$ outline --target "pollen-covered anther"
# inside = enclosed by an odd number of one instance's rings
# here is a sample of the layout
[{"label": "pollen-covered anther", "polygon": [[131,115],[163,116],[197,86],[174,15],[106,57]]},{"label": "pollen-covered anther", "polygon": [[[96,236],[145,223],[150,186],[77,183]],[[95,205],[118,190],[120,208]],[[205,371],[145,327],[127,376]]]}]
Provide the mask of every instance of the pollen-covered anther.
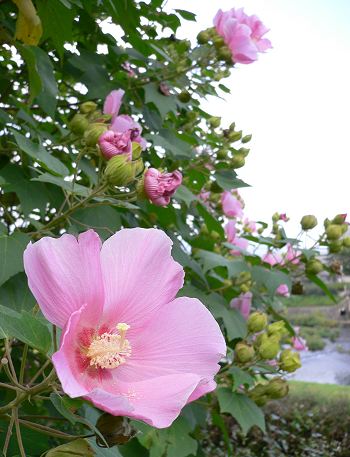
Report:
[{"label": "pollen-covered anther", "polygon": [[117,367],[125,362],[127,357],[130,357],[131,353],[131,347],[129,342],[125,337],[127,330],[131,327],[126,324],[122,323],[117,325],[118,334],[108,333],[107,332],[95,337],[92,341],[88,349],[86,354],[90,359],[90,365],[99,368],[105,368],[112,369]]}]

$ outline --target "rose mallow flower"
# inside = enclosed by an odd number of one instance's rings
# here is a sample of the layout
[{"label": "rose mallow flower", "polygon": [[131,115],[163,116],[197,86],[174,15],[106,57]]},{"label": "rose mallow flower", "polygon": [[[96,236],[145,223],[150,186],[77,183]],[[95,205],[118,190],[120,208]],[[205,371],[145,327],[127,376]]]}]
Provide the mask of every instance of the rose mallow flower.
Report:
[{"label": "rose mallow flower", "polygon": [[288,286],[286,284],[282,284],[278,286],[276,290],[276,293],[281,296],[288,297],[290,295]]},{"label": "rose mallow flower", "polygon": [[254,15],[250,16],[244,13],[243,8],[237,9],[232,8],[231,10],[224,12],[220,9],[217,13],[214,19],[214,25],[218,34],[222,36],[232,55],[232,60],[236,63],[249,64],[257,60],[259,52],[263,52],[272,47],[270,41],[263,37],[269,30],[263,24],[258,17]]},{"label": "rose mallow flower", "polygon": [[253,294],[250,292],[246,292],[231,300],[230,304],[231,308],[237,309],[242,315],[244,319],[248,319],[250,313]]},{"label": "rose mallow flower", "polygon": [[128,115],[120,115],[115,117],[112,121],[111,128],[114,132],[123,133],[130,131],[130,136],[132,141],[139,143],[143,150],[147,147],[147,141],[143,138],[141,136],[142,131],[142,127]]},{"label": "rose mallow flower", "polygon": [[226,354],[225,342],[216,320],[199,300],[185,297],[174,298],[183,284],[184,274],[183,269],[171,256],[171,241],[161,230],[135,228],[120,230],[101,245],[100,237],[92,230],[80,234],[77,240],[73,235],[65,234],[57,239],[46,237],[33,244],[29,244],[24,253],[24,265],[30,288],[46,318],[55,325],[63,329],[59,350],[53,354],[52,360],[64,392],[73,398],[81,396],[90,401],[97,407],[113,415],[126,416],[144,421],[158,428],[167,427],[172,423],[186,404],[215,389],[216,385],[213,378],[219,369],[218,361]]},{"label": "rose mallow flower", "polygon": [[249,244],[248,242],[249,241],[244,238],[238,237],[237,234],[236,228],[236,224],[234,220],[230,220],[225,226],[225,231],[228,242],[239,248],[240,249],[233,249],[229,251],[233,255],[240,255],[242,254],[241,250],[246,250]]},{"label": "rose mallow flower", "polygon": [[108,114],[114,117],[118,115],[122,101],[122,99],[125,93],[123,89],[117,89],[119,90],[114,90],[110,92],[108,96],[106,97],[103,108],[103,114]]},{"label": "rose mallow flower", "polygon": [[222,208],[224,213],[226,216],[231,218],[236,217],[242,217],[243,215],[242,205],[240,201],[230,192],[228,191],[224,191],[221,197]]},{"label": "rose mallow flower", "polygon": [[292,337],[292,345],[295,350],[300,351],[308,351],[307,341],[299,336],[294,336],[296,337]]},{"label": "rose mallow flower", "polygon": [[128,154],[131,160],[132,146],[132,142],[130,134],[130,130],[123,133],[119,132],[115,132],[111,130],[108,130],[99,137],[98,142],[101,151],[103,155],[107,160],[117,155],[124,154]]},{"label": "rose mallow flower", "polygon": [[147,196],[151,201],[154,204],[158,206],[165,206],[169,204],[171,198],[181,184],[182,180],[182,174],[177,170],[171,173],[162,173],[158,170],[153,168],[149,168],[145,174],[144,181],[144,190]]},{"label": "rose mallow flower", "polygon": [[285,263],[289,262],[295,265],[299,264],[300,262],[300,255],[301,253],[295,250],[294,249],[290,243],[288,243],[287,246],[287,251],[285,255]]},{"label": "rose mallow flower", "polygon": [[262,260],[272,266],[276,265],[277,264],[281,264],[282,262],[282,258],[280,254],[278,253],[273,253],[270,251],[269,250],[262,258]]}]

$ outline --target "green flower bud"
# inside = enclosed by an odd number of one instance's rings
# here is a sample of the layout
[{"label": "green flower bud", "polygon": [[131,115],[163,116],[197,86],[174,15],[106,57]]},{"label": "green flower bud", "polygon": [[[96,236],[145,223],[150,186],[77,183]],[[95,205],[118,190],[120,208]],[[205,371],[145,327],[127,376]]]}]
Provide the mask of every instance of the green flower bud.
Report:
[{"label": "green flower bud", "polygon": [[107,126],[101,123],[93,123],[95,124],[90,124],[90,125],[84,134],[84,138],[86,145],[91,147],[96,145],[98,142],[99,137],[108,129]]},{"label": "green flower bud", "polygon": [[284,379],[276,377],[270,380],[266,387],[266,394],[272,399],[279,399],[283,398],[288,395],[289,389],[288,383]]},{"label": "green flower bud", "polygon": [[144,170],[144,164],[142,159],[140,158],[136,160],[131,162],[133,170],[134,176],[134,177],[140,175]]},{"label": "green flower bud", "polygon": [[272,217],[272,221],[275,223],[280,220],[280,214],[277,212],[275,212]]},{"label": "green flower bud", "polygon": [[246,363],[250,361],[254,358],[255,353],[254,348],[250,345],[244,342],[240,342],[236,344],[235,349],[235,356],[238,361],[242,363]]},{"label": "green flower bud", "polygon": [[342,235],[342,230],[340,226],[339,225],[331,224],[327,227],[326,231],[327,239],[330,240],[338,240]]},{"label": "green flower bud", "polygon": [[85,131],[89,126],[89,122],[86,117],[82,114],[76,113],[73,117],[69,123],[68,127],[71,131],[77,135],[83,135]]},{"label": "green flower bud", "polygon": [[306,273],[316,275],[322,271],[323,271],[324,267],[322,263],[322,262],[317,259],[311,259],[306,265]]},{"label": "green flower bud", "polygon": [[188,103],[190,101],[191,97],[190,93],[187,91],[185,90],[180,93],[179,92],[178,96],[177,96],[180,101],[184,103]]},{"label": "green flower bud", "polygon": [[232,58],[232,54],[229,48],[225,45],[225,46],[220,47],[217,51],[218,58],[223,61],[224,61],[229,64],[233,64]]},{"label": "green flower bud", "polygon": [[348,230],[349,228],[349,225],[346,223],[345,223],[341,225],[340,226],[342,233],[343,236]]},{"label": "green flower bud", "polygon": [[221,120],[221,118],[219,117],[213,116],[208,119],[209,123],[212,128],[216,128],[220,126]]},{"label": "green flower bud", "polygon": [[133,181],[135,175],[134,168],[132,163],[129,159],[127,154],[121,154],[113,157],[107,162],[107,164],[104,175],[108,183],[118,186],[125,186]]},{"label": "green flower bud", "polygon": [[91,113],[95,111],[97,107],[97,105],[95,102],[91,101],[86,101],[88,102],[85,102],[80,105],[80,109],[81,113],[86,114],[87,114]]},{"label": "green flower bud", "polygon": [[326,230],[327,228],[331,223],[331,222],[327,217],[324,221],[324,226]]},{"label": "green flower bud", "polygon": [[329,244],[329,253],[333,253],[333,254],[341,252],[342,248],[343,248],[343,244],[342,240],[334,240],[336,241],[331,241]]},{"label": "green flower bud", "polygon": [[280,368],[281,369],[291,373],[296,371],[297,369],[301,367],[301,364],[300,357],[299,353],[293,351],[289,349],[287,349],[281,352],[279,364]]},{"label": "green flower bud", "polygon": [[303,216],[300,222],[301,226],[303,230],[308,230],[312,229],[317,226],[317,224],[318,222],[316,217],[312,215],[307,215]]},{"label": "green flower bud", "polygon": [[206,44],[210,41],[211,37],[207,30],[206,30],[199,32],[199,34],[197,36],[197,42],[200,44]]},{"label": "green flower bud", "polygon": [[220,149],[217,153],[217,159],[222,160],[223,160],[227,158],[227,152],[229,152],[225,149]]},{"label": "green flower bud", "polygon": [[197,121],[198,115],[199,117],[198,112],[194,111],[188,111],[186,115],[186,117],[191,121],[195,121],[196,119]]},{"label": "green flower bud", "polygon": [[236,132],[234,131],[230,131],[228,135],[228,137],[231,142],[235,142],[241,139],[242,137],[242,131],[238,131]]},{"label": "green flower bud", "polygon": [[341,225],[344,223],[347,215],[345,214],[338,214],[338,216],[337,214],[333,220],[332,219],[332,224]]},{"label": "green flower bud", "polygon": [[267,325],[268,319],[266,314],[261,312],[253,312],[249,317],[247,321],[247,326],[250,333],[257,333],[263,330]]},{"label": "green flower bud", "polygon": [[266,360],[270,360],[275,358],[280,350],[280,339],[279,335],[273,335],[269,337],[265,334],[263,334],[262,338],[261,338],[259,347],[258,348],[258,353],[262,359]]},{"label": "green flower bud", "polygon": [[252,138],[252,136],[250,133],[249,135],[245,135],[242,139],[242,141],[241,139],[242,143],[245,143],[243,144],[250,142]]},{"label": "green flower bud", "polygon": [[260,383],[255,386],[248,394],[251,399],[259,406],[263,406],[267,403],[268,399],[266,385]]},{"label": "green flower bud", "polygon": [[240,285],[240,290],[242,293],[246,293],[250,291],[252,284],[250,280],[249,282],[248,282],[244,284]]},{"label": "green flower bud", "polygon": [[342,241],[344,247],[346,248],[350,248],[350,237],[345,237]]},{"label": "green flower bud", "polygon": [[247,148],[243,148],[243,147],[241,148],[237,151],[245,157],[247,157],[250,151],[251,150]]},{"label": "green flower bud", "polygon": [[141,155],[142,151],[142,148],[140,144],[136,142],[132,142],[132,159],[135,160],[139,159]]},{"label": "green flower bud", "polygon": [[286,335],[289,333],[285,325],[285,323],[282,319],[281,321],[278,321],[271,324],[267,327],[267,331],[270,337],[272,335],[277,335],[281,336]]},{"label": "green flower bud", "polygon": [[231,158],[230,164],[233,169],[237,169],[243,167],[245,164],[245,157],[241,154],[236,153],[232,159]]},{"label": "green flower bud", "polygon": [[225,42],[223,38],[219,35],[218,35],[213,38],[213,43],[216,49],[220,49],[221,47],[225,46]]}]

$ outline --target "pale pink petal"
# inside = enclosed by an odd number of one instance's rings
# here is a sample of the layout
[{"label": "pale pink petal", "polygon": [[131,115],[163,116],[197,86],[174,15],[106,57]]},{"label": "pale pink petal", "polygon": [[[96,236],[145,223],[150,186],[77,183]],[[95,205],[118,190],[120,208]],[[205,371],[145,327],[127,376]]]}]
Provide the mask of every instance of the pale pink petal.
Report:
[{"label": "pale pink petal", "polygon": [[210,381],[199,384],[197,387],[190,396],[187,401],[187,403],[189,403],[196,400],[201,397],[215,390],[217,385],[215,381],[214,380],[210,380]]},{"label": "pale pink petal", "polygon": [[84,304],[90,305],[102,310],[104,295],[100,261],[100,239],[93,229],[79,235],[78,241],[74,236],[66,234],[57,239],[45,237],[33,244],[29,244],[24,253],[24,266],[28,279],[29,286],[47,320],[60,327],[63,328],[72,313],[77,310]]},{"label": "pale pink petal", "polygon": [[182,266],[173,260],[171,256],[172,241],[162,230],[135,228],[133,229],[123,229],[108,239],[103,245],[101,253],[102,268],[106,294],[105,309],[106,313],[119,322],[125,322],[131,326],[128,335],[132,333],[147,320],[152,312],[173,299],[183,284],[184,274]]},{"label": "pale pink petal", "polygon": [[118,380],[127,382],[143,380],[156,376],[179,373],[192,373],[197,375],[207,382],[213,378],[220,368],[218,363],[226,353],[226,344],[218,324],[206,307],[197,299],[185,297],[180,297],[160,308],[150,316],[150,322],[131,340],[132,354],[126,364],[119,367],[115,374]]},{"label": "pale pink petal", "polygon": [[103,410],[115,415],[124,415],[136,419],[141,420],[157,428],[164,428],[170,426],[173,421],[177,418],[181,411],[195,391],[200,381],[198,376],[191,374],[182,374],[180,375],[169,375],[132,383],[125,383],[120,381],[112,386],[106,391],[97,390],[90,393],[86,398]]},{"label": "pale pink petal", "polygon": [[108,114],[114,116],[118,115],[122,101],[122,99],[125,93],[123,89],[117,89],[119,90],[114,90],[110,92],[108,96],[106,97],[103,108],[103,114]]}]

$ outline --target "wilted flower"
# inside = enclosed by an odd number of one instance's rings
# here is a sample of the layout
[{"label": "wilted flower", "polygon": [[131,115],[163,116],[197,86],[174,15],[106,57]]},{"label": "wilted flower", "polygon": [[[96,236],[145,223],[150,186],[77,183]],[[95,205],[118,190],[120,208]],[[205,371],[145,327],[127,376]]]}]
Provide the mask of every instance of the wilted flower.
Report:
[{"label": "wilted flower", "polygon": [[258,53],[263,52],[272,47],[270,41],[262,37],[269,31],[256,15],[249,16],[243,12],[243,8],[237,9],[233,8],[225,13],[220,9],[217,13],[214,19],[214,23],[217,33],[224,38],[225,43],[231,51],[233,62],[248,64],[253,62],[258,59]]},{"label": "wilted flower", "polygon": [[214,376],[219,369],[218,362],[226,352],[225,342],[218,325],[212,315],[199,300],[185,297],[174,298],[183,284],[184,273],[182,267],[171,258],[171,240],[160,230],[135,228],[121,230],[102,244],[98,236],[93,230],[80,234],[78,239],[71,235],[66,234],[57,239],[46,237],[33,244],[29,244],[24,254],[24,264],[30,287],[43,313],[49,321],[63,329],[59,350],[51,357],[64,392],[73,398],[82,396],[101,409],[114,415],[127,416],[144,421],[156,427],[168,427],[175,419],[186,404],[215,389]]},{"label": "wilted flower", "polygon": [[224,191],[221,197],[222,208],[225,215],[232,218],[235,217],[242,217],[243,215],[242,205],[240,201],[230,192],[228,191]]},{"label": "wilted flower", "polygon": [[143,150],[147,145],[147,141],[143,138],[141,136],[142,131],[142,127],[128,115],[119,115],[114,118],[111,125],[111,130],[115,132],[122,133],[130,132],[131,141],[139,143]]},{"label": "wilted flower", "polygon": [[182,174],[177,170],[171,173],[162,173],[158,170],[153,168],[149,168],[145,174],[144,181],[144,189],[147,196],[155,205],[161,206],[165,206],[169,204],[171,198],[181,184],[182,180]]},{"label": "wilted flower", "polygon": [[108,130],[99,137],[98,142],[101,151],[105,158],[108,159],[112,158],[114,156],[122,154],[127,154],[131,160],[132,146],[132,141],[130,135],[130,130],[123,133],[115,132],[111,130]]}]

